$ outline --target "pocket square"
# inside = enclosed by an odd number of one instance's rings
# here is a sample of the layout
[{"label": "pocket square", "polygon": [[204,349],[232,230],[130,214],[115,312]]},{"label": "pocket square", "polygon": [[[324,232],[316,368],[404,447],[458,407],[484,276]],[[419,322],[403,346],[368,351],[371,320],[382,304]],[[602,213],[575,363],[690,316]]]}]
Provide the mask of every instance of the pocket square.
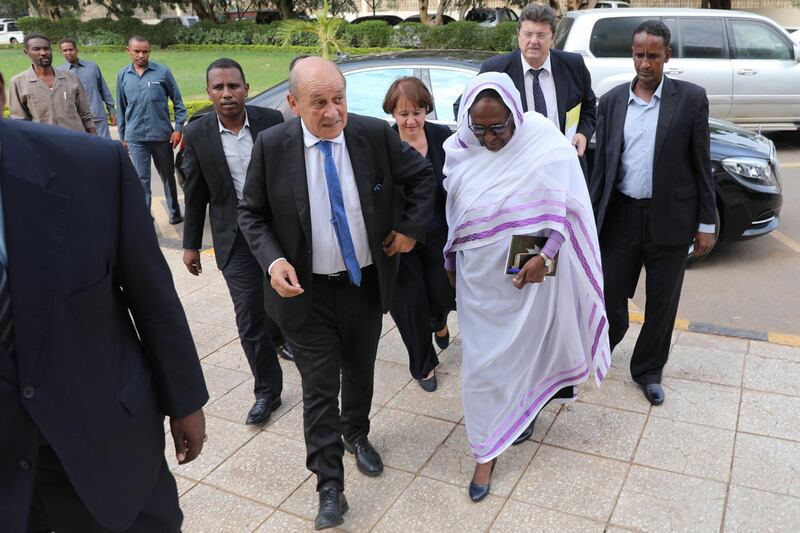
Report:
[{"label": "pocket square", "polygon": [[382,183],[381,185],[380,183],[375,185],[373,190],[374,192],[378,192],[382,190]]}]

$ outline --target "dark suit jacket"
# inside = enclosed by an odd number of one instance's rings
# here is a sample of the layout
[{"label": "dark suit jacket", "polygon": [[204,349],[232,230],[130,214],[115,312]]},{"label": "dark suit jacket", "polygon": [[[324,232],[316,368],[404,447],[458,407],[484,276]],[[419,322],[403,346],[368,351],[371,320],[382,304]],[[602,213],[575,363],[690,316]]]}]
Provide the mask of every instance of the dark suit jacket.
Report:
[{"label": "dark suit jacket", "polygon": [[[557,97],[558,113],[562,134],[565,130],[566,120],[566,112],[581,103],[581,112],[577,132],[583,134],[589,142],[595,132],[596,102],[595,95],[591,86],[591,76],[585,65],[582,57],[578,54],[554,49],[550,49],[550,58]],[[533,110],[533,104],[528,105],[524,83],[520,49],[510,53],[496,56],[487,60],[482,64],[480,72],[503,72],[509,75],[520,94],[525,111]]]},{"label": "dark suit jacket", "polygon": [[[268,313],[283,330],[298,330],[306,320],[313,295],[311,221],[304,153],[303,134],[300,119],[296,118],[261,133],[256,141],[239,210],[239,223],[255,257],[266,272],[271,263],[283,256],[295,269],[305,293],[291,298],[283,298],[273,290],[268,290],[266,296]],[[383,253],[382,241],[392,229],[423,242],[431,216],[435,185],[430,163],[415,150],[402,141],[384,120],[349,114],[344,134],[354,173],[372,257],[378,273],[382,305],[385,312],[390,304],[397,267],[397,256],[390,258]],[[395,185],[402,186],[405,196],[405,207],[398,223],[394,224],[393,204]]]},{"label": "dark suit jacket", "polygon": [[[16,362],[0,347],[0,519],[2,531],[25,531],[40,432],[57,454],[80,497],[101,524],[114,530],[129,528],[152,489],[164,459],[163,415],[182,417],[202,408],[208,397],[193,340],[168,267],[159,247],[137,174],[119,143],[53,126],[0,119],[0,179],[16,350]],[[21,469],[21,459],[30,461],[30,470]]]},{"label": "dark suit jacket", "polygon": [[[227,263],[238,229],[238,200],[221,141],[216,113],[212,112],[189,124],[184,130],[185,146],[181,168],[186,178],[185,189],[185,215],[183,239],[183,249],[199,249],[202,245],[206,208],[208,208],[217,265],[222,270]],[[260,132],[283,121],[283,115],[277,110],[246,106],[251,134],[255,140]]]},{"label": "dark suit jacket", "polygon": [[[708,101],[704,89],[694,84],[664,77],[653,160],[653,191],[650,212],[650,229],[654,243],[664,245],[685,245],[692,241],[700,223],[716,224],[714,183],[711,172],[708,115]],[[628,104],[630,83],[624,83],[607,92],[599,101],[595,162],[590,184],[590,192],[597,221],[597,228],[600,232],[618,181],[624,138],[623,133]]]}]

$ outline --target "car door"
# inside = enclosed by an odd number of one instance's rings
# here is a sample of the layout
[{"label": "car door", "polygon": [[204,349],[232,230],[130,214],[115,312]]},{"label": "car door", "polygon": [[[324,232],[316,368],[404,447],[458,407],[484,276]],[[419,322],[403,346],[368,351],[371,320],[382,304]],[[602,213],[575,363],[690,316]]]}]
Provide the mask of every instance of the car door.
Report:
[{"label": "car door", "polygon": [[761,20],[730,18],[727,23],[734,57],[732,61],[733,69],[733,96],[732,117],[742,122],[800,122],[800,64],[795,57],[793,45],[778,29]]},{"label": "car door", "polygon": [[705,88],[708,97],[710,115],[719,118],[728,118],[731,110],[733,89],[732,70],[724,23],[722,17],[666,17],[662,20],[669,28],[672,34],[672,56],[665,66],[664,72],[668,77],[697,84]]},{"label": "car door", "polygon": [[477,65],[475,70],[463,68],[440,66],[430,66],[424,74],[423,80],[430,89],[434,99],[434,111],[427,116],[430,121],[448,125],[453,132],[456,128],[457,117],[454,116],[453,103],[460,97],[468,81],[478,74]]},{"label": "car door", "polygon": [[348,112],[384,119],[392,118],[383,111],[382,106],[385,95],[393,81],[403,76],[420,76],[421,70],[412,66],[377,66],[344,72],[346,83],[346,92]]}]

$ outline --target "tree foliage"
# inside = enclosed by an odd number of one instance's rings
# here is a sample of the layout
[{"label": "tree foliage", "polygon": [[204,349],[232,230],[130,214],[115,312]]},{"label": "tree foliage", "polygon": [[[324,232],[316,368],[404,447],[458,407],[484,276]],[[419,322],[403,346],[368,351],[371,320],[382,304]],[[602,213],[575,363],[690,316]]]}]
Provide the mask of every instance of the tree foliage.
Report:
[{"label": "tree foliage", "polygon": [[322,58],[329,59],[334,52],[341,52],[339,37],[344,18],[329,15],[329,9],[328,0],[324,0],[321,8],[315,11],[315,20],[286,20],[281,22],[276,35],[285,47],[291,44],[292,39],[299,34],[311,34],[315,36]]}]

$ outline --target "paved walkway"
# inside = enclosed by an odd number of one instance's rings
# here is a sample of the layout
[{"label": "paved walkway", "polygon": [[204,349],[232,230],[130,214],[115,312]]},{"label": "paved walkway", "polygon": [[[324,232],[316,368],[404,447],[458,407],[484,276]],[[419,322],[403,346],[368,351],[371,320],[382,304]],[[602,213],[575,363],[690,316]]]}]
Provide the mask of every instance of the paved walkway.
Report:
[{"label": "paved walkway", "polygon": [[[350,505],[343,528],[348,531],[442,532],[447,531],[593,532],[652,531],[800,531],[800,349],[749,340],[677,331],[664,385],[668,396],[664,405],[653,409],[629,378],[627,367],[634,338],[625,339],[614,355],[613,369],[600,391],[590,381],[582,389],[579,402],[566,407],[550,406],[539,416],[533,440],[509,450],[498,459],[490,497],[478,505],[469,501],[466,490],[474,464],[467,450],[460,398],[460,342],[458,337],[441,356],[438,392],[427,394],[408,375],[406,353],[396,329],[387,314],[379,347],[370,438],[385,460],[386,472],[379,478],[367,478],[356,471],[351,457],[345,456],[346,492]],[[197,279],[186,273],[177,250],[164,249],[196,340],[211,397],[206,412],[209,438],[201,458],[180,468],[170,459],[182,498],[186,532],[287,532],[312,530],[317,501],[313,481],[305,467],[300,379],[293,364],[282,361],[285,380],[282,406],[263,429],[242,424],[252,401],[252,379],[237,338],[232,307],[225,285],[210,256],[204,256],[204,273]],[[450,332],[458,333],[454,320]]]}]

